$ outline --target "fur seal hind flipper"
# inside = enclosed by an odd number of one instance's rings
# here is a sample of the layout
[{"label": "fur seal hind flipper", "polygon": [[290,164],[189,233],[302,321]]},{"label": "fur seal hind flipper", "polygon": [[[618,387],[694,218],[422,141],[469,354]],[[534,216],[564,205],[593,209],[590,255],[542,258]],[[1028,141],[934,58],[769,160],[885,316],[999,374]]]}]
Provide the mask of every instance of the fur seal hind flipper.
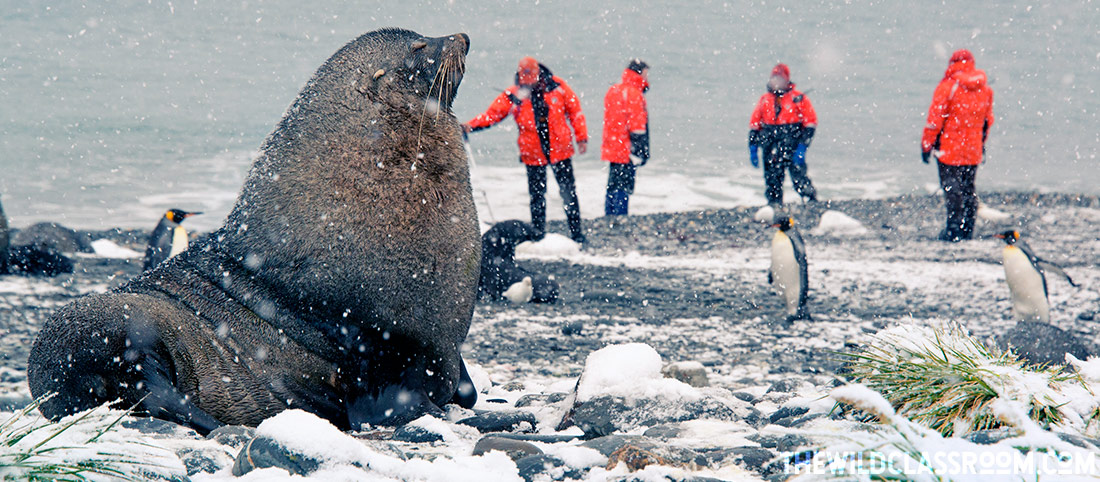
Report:
[{"label": "fur seal hind flipper", "polygon": [[454,403],[464,408],[471,409],[476,404],[477,398],[477,390],[469,374],[463,359],[460,366],[460,375],[457,389],[450,403]]},{"label": "fur seal hind flipper", "polygon": [[35,398],[52,393],[53,397],[43,402],[40,409],[45,416],[54,419],[109,403],[120,409],[137,407],[137,414],[146,414],[190,426],[204,433],[222,425],[193,404],[189,397],[180,393],[173,383],[178,377],[151,318],[172,309],[151,296],[145,295],[112,293],[87,297],[65,307],[56,314],[71,323],[48,323],[39,335],[67,347],[70,351],[62,352],[49,345],[37,343],[32,347],[31,357],[42,362],[28,365],[28,385]]}]

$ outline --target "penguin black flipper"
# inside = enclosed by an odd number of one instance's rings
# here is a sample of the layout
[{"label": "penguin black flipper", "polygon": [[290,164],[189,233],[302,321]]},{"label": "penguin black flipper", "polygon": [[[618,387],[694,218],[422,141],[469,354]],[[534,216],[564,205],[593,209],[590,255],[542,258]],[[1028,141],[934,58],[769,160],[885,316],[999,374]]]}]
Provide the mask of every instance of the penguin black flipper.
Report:
[{"label": "penguin black flipper", "polygon": [[171,248],[173,229],[177,224],[167,217],[162,217],[151,234],[145,254],[145,260],[143,266],[143,271],[147,271],[155,267],[168,258]]},{"label": "penguin black flipper", "polygon": [[795,258],[800,268],[800,288],[798,312],[793,316],[788,318],[788,321],[797,320],[812,320],[807,308],[808,294],[808,268],[806,256],[805,244],[797,229],[792,226],[786,233],[791,240]]},{"label": "penguin black flipper", "polygon": [[1069,284],[1074,287],[1079,287],[1080,285],[1074,282],[1070,276],[1060,267],[1048,261],[1042,259],[1038,259],[1038,267],[1043,271],[1057,274],[1066,279]]}]

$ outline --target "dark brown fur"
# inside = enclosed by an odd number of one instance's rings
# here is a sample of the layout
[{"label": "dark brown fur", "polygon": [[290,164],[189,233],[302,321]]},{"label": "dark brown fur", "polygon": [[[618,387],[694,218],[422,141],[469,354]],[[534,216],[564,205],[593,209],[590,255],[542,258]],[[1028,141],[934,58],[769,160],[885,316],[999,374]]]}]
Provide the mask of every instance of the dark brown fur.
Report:
[{"label": "dark brown fur", "polygon": [[464,34],[428,39],[404,30],[383,30],[362,35],[332,56],[311,79],[265,144],[225,225],[181,254],[112,293],[84,298],[62,309],[44,326],[30,354],[28,379],[33,394],[60,393],[41,408],[51,418],[119,399],[121,405],[138,404],[152,415],[209,430],[222,423],[254,425],[288,407],[309,409],[345,429],[364,423],[401,423],[449,401],[456,391],[461,365],[459,350],[469,327],[479,277],[480,243],[465,156],[450,104],[464,68],[468,39]]}]

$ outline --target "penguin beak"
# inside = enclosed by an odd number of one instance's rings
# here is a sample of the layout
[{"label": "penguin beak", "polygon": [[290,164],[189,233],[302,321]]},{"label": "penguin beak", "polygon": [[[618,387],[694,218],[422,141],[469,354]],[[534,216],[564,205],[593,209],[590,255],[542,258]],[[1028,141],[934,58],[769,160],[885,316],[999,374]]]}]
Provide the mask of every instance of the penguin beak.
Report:
[{"label": "penguin beak", "polygon": [[202,212],[187,212],[189,213],[184,213],[183,217],[186,218],[188,218],[195,215],[200,215],[204,213]]},{"label": "penguin beak", "polygon": [[996,234],[994,234],[993,237],[1000,239],[1005,239],[1006,237],[1004,234],[1000,233]]}]

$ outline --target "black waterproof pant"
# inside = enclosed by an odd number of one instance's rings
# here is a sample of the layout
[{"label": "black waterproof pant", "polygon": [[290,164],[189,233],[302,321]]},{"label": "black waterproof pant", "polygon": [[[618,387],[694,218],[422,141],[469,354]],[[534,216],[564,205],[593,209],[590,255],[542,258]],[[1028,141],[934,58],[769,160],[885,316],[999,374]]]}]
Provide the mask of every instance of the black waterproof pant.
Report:
[{"label": "black waterproof pant", "polygon": [[[580,210],[575,188],[575,182],[571,159],[566,159],[551,165],[559,190],[572,239],[578,242],[583,242],[585,238],[582,231]],[[527,173],[530,202],[531,223],[540,232],[545,232],[546,216],[546,199],[547,181],[546,166],[527,166]]]},{"label": "black waterproof pant", "polygon": [[786,170],[790,172],[791,180],[796,192],[805,199],[816,201],[816,190],[808,177],[806,164],[795,164],[792,159],[779,156],[766,155],[764,165],[764,173],[766,188],[765,194],[769,204],[782,204],[783,194],[783,185]]},{"label": "black waterproof pant", "polygon": [[941,188],[944,192],[947,215],[946,227],[940,235],[940,239],[950,241],[968,240],[972,238],[978,205],[978,201],[975,190],[975,179],[978,165],[956,166],[938,163]]},{"label": "black waterproof pant", "polygon": [[773,126],[764,126],[761,130],[760,146],[763,152],[764,160],[765,196],[769,204],[781,205],[783,197],[783,184],[786,172],[789,171],[794,188],[804,199],[817,201],[816,190],[807,174],[807,167],[805,163],[796,165],[793,161],[795,149],[800,141],[802,129],[800,125],[794,124]]}]

